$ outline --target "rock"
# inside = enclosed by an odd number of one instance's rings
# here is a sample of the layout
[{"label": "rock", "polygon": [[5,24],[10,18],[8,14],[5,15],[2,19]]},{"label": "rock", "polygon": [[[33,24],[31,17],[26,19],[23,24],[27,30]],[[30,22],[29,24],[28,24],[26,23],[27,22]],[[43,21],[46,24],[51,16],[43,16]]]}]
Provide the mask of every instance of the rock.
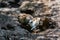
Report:
[{"label": "rock", "polygon": [[[31,6],[31,2],[27,1],[24,1],[20,7],[21,10],[24,10],[29,9],[27,8]],[[31,7],[31,10],[33,10],[33,7]],[[29,6],[29,4],[30,4],[30,5]]]},{"label": "rock", "polygon": [[[50,13],[51,9],[50,11],[50,6],[43,4],[45,3],[38,2],[34,2],[24,1],[20,7],[20,8],[22,11],[27,10],[33,10],[35,13],[33,14],[34,16],[36,12],[36,16],[37,14],[40,15],[48,15],[52,13]],[[39,10],[40,10],[40,11],[39,12]]]},{"label": "rock", "polygon": [[9,7],[13,7],[16,8],[20,6],[18,3],[17,5],[18,1],[13,2],[9,1],[11,2],[7,2],[9,3]]},{"label": "rock", "polygon": [[40,2],[36,2],[24,1],[20,7],[19,8],[22,13],[28,13],[34,16],[51,16],[52,12],[51,14],[51,7],[47,5],[43,4],[45,3]]},{"label": "rock", "polygon": [[0,28],[0,37],[2,37],[6,36],[6,31],[5,30],[1,30]]},{"label": "rock", "polygon": [[40,7],[41,6],[41,2],[37,3],[39,2],[36,2],[24,1],[20,7],[18,7],[22,10],[34,10],[35,11],[38,6]]},{"label": "rock", "polygon": [[37,40],[51,40],[49,38],[45,38],[44,36],[40,36],[35,39]]},{"label": "rock", "polygon": [[25,37],[21,37],[23,38],[20,38],[20,40],[33,40],[33,39]]},{"label": "rock", "polygon": [[5,38],[4,37],[0,37],[0,40],[5,40]]},{"label": "rock", "polygon": [[7,3],[1,2],[0,3],[0,8],[2,8],[3,6],[3,8],[8,6]]},{"label": "rock", "polygon": [[[60,0],[0,0],[0,8],[1,6],[0,11],[0,40],[60,40],[60,35],[59,37],[60,33],[60,31],[59,33],[60,29],[58,28],[60,28],[59,24],[60,26],[60,19],[59,21],[60,17],[60,5],[59,7],[60,3]],[[7,8],[4,8],[5,7]]]},{"label": "rock", "polygon": [[40,8],[40,7],[37,9],[33,15],[36,16],[40,17],[38,16],[42,17],[41,16],[43,17],[44,16],[51,16],[52,15],[51,10],[50,6],[49,8],[48,5],[44,5],[43,3],[43,7]]},{"label": "rock", "polygon": [[19,8],[0,8],[0,11],[5,13],[6,12],[12,12],[17,10]]}]

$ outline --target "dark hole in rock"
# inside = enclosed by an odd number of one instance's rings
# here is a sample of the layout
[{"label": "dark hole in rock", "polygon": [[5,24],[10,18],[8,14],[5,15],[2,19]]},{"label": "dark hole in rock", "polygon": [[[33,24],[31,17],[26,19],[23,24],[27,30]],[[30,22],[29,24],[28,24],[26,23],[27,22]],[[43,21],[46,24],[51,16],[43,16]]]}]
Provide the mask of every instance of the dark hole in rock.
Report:
[{"label": "dark hole in rock", "polygon": [[24,13],[31,14],[35,12],[32,10],[21,10],[21,13]]}]

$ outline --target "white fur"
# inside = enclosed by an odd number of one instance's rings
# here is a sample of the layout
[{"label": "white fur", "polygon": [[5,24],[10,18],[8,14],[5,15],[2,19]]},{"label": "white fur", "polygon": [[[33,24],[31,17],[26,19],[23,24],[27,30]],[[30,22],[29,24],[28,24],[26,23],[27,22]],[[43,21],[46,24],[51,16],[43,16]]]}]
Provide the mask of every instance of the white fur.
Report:
[{"label": "white fur", "polygon": [[35,29],[37,26],[38,25],[39,25],[40,18],[38,18],[34,20],[35,19],[33,19],[29,21],[29,25],[32,27],[31,30]]}]

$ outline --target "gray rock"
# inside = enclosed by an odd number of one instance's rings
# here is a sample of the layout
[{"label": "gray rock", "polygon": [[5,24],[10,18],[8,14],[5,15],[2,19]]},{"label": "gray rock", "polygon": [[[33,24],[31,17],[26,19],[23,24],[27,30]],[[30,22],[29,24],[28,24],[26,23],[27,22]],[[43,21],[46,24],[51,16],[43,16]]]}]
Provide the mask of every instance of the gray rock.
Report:
[{"label": "gray rock", "polygon": [[7,40],[3,37],[0,37],[0,40]]}]

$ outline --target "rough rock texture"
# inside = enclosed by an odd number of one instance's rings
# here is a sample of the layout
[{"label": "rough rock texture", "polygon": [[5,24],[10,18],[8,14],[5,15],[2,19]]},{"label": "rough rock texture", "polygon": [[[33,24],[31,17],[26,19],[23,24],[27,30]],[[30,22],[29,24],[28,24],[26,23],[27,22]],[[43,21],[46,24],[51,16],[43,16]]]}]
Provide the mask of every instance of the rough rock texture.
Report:
[{"label": "rough rock texture", "polygon": [[60,0],[0,0],[0,40],[60,40]]}]

